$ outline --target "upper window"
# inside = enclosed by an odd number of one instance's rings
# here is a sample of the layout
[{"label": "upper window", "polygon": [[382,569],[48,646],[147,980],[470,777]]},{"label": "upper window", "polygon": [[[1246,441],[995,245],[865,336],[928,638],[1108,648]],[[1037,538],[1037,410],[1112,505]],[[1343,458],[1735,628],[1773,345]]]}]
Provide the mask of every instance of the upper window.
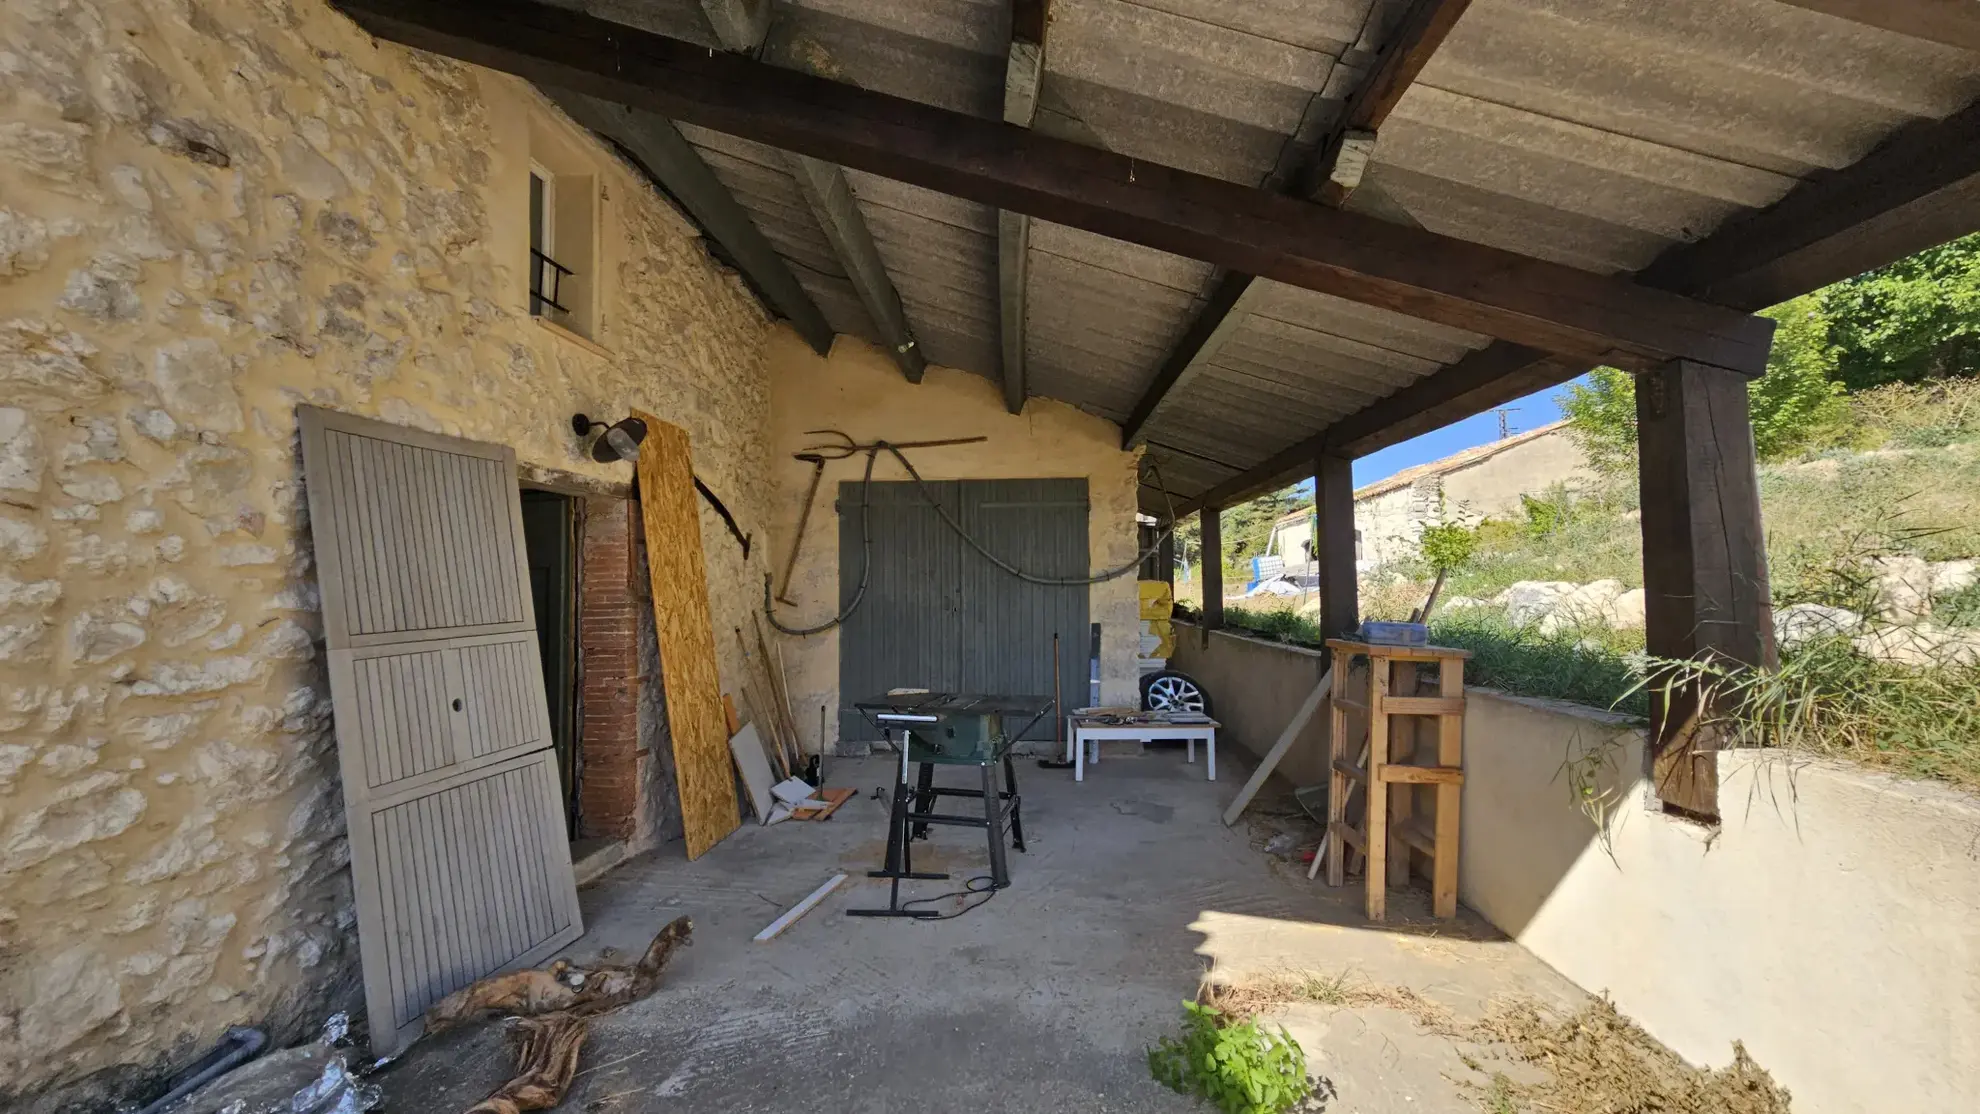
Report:
[{"label": "upper window", "polygon": [[575,287],[567,281],[577,274],[570,265],[558,258],[556,176],[539,164],[531,163],[529,190],[530,277],[529,304],[531,315],[545,316],[562,324],[568,324],[572,311],[568,289]]}]

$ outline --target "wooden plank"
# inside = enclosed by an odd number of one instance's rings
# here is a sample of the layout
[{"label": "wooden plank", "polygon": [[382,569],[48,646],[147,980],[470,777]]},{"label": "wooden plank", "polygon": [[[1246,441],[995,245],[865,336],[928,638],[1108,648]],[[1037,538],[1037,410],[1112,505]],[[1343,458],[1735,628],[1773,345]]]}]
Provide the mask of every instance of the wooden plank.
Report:
[{"label": "wooden plank", "polygon": [[848,878],[847,874],[839,872],[753,937],[753,942],[764,942],[774,938],[816,906]]},{"label": "wooden plank", "polygon": [[1204,507],[1200,513],[1199,541],[1201,548],[1199,563],[1202,597],[1201,603],[1202,629],[1206,638],[1209,632],[1223,628],[1224,621],[1223,551],[1221,533],[1221,507]]},{"label": "wooden plank", "polygon": [[[1359,851],[1366,852],[1366,842],[1362,832],[1353,826],[1341,821],[1334,821],[1329,824],[1329,834]],[[1333,859],[1337,862],[1344,861],[1345,855],[1335,855]],[[1335,868],[1330,863],[1329,870],[1331,875]],[[1330,880],[1330,884],[1339,885],[1344,883],[1334,882]]]},{"label": "wooden plank", "polygon": [[1365,871],[1366,915],[1369,920],[1380,921],[1386,919],[1387,862],[1387,839],[1383,836],[1388,826],[1389,787],[1384,778],[1384,769],[1390,758],[1390,721],[1381,709],[1390,685],[1390,664],[1383,658],[1370,658],[1371,685],[1369,723],[1369,756],[1367,760],[1370,778],[1366,795],[1366,861]]},{"label": "wooden plank", "polygon": [[790,817],[795,820],[812,821],[828,819],[847,801],[857,796],[857,790],[850,788],[826,788],[816,792],[813,797],[829,802],[825,808],[806,808],[793,811]]},{"label": "wooden plank", "polygon": [[[1388,843],[1387,886],[1403,890],[1409,886],[1412,867],[1411,847],[1394,833],[1394,828],[1412,823],[1416,812],[1415,786],[1394,777],[1392,772],[1417,761],[1421,720],[1412,718],[1389,718],[1390,748],[1387,762],[1380,769],[1380,784],[1371,786],[1389,800],[1388,826],[1383,832]],[[1392,692],[1415,693],[1420,683],[1420,677],[1413,663],[1391,663],[1388,667]],[[1396,701],[1407,697],[1384,696],[1375,703],[1386,715]]]},{"label": "wooden plank", "polygon": [[697,498],[693,485],[691,450],[686,432],[648,413],[633,411],[649,429],[638,456],[637,474],[664,695],[682,813],[687,858],[695,859],[739,827],[740,820],[726,732],[708,592]]},{"label": "wooden plank", "polygon": [[[1330,887],[1341,887],[1345,882],[1346,847],[1336,829],[1345,826],[1347,797],[1352,782],[1332,767],[1347,761],[1347,718],[1343,703],[1337,699],[1331,708],[1329,736],[1330,763],[1327,830],[1330,838],[1308,869],[1309,880],[1316,876],[1324,858]],[[1344,661],[1337,656],[1333,668],[1342,679],[1340,686],[1344,692],[1350,676]]]},{"label": "wooden plank", "polygon": [[1318,681],[1223,815],[1223,822],[1227,827],[1233,825],[1304,730],[1322,703],[1331,693],[1333,686],[1333,670],[1325,669]]},{"label": "wooden plank", "polygon": [[1980,5],[1968,0],[1781,0],[1796,7],[1826,14],[1841,19],[1969,51],[1980,52]]},{"label": "wooden plank", "polygon": [[1389,697],[1384,702],[1383,708],[1388,714],[1395,715],[1460,716],[1465,712],[1465,702],[1462,698],[1426,697]]},{"label": "wooden plank", "polygon": [[978,117],[815,77],[530,0],[341,0],[339,7],[373,32],[392,40],[780,147],[787,151],[1295,285],[1559,353],[1640,370],[1679,357],[1758,374],[1764,369],[1773,323],[1566,266],[1119,155]]},{"label": "wooden plank", "polygon": [[1394,661],[1435,662],[1451,658],[1466,659],[1472,656],[1470,651],[1451,647],[1426,646],[1420,647],[1365,642],[1346,638],[1329,638],[1326,643],[1329,648],[1346,654],[1388,658]]},{"label": "wooden plank", "polygon": [[1438,848],[1434,831],[1424,817],[1418,816],[1392,823],[1390,830],[1392,835],[1397,841],[1426,855],[1432,857],[1433,861],[1437,858]]},{"label": "wooden plank", "polygon": [[797,154],[791,160],[793,176],[888,352],[909,382],[919,383],[928,364],[905,314],[904,307],[842,168],[829,162]]},{"label": "wooden plank", "polygon": [[1457,785],[1463,782],[1463,770],[1458,768],[1424,766],[1402,763],[1390,763],[1383,768],[1383,779],[1390,784],[1423,785]]},{"label": "wooden plank", "polygon": [[[1682,363],[1641,379],[1636,388],[1647,651],[1654,657],[1672,659],[1720,658],[1762,667],[1776,664],[1754,450],[1744,382],[1714,370]],[[1666,809],[1706,820],[1718,817],[1716,739],[1701,725],[1697,691],[1679,690],[1667,704],[1660,686],[1652,685],[1653,780]]]},{"label": "wooden plank", "polygon": [[578,123],[612,141],[635,166],[683,208],[705,235],[717,243],[754,291],[820,355],[828,355],[836,333],[796,277],[788,262],[773,247],[752,218],[671,121],[654,113],[633,109],[562,88],[544,87],[544,92]]},{"label": "wooden plank", "polygon": [[[1435,792],[1434,840],[1438,850],[1433,857],[1432,885],[1433,897],[1433,915],[1444,918],[1456,917],[1459,890],[1461,786],[1456,782],[1442,785]],[[1463,717],[1445,717],[1438,722],[1437,759],[1440,766],[1463,771]],[[1445,698],[1460,698],[1464,690],[1464,659],[1447,657],[1441,664],[1439,672],[1439,691]]]},{"label": "wooden plank", "polygon": [[1369,776],[1367,770],[1363,767],[1352,764],[1344,758],[1333,759],[1331,769],[1349,780],[1365,784]]}]

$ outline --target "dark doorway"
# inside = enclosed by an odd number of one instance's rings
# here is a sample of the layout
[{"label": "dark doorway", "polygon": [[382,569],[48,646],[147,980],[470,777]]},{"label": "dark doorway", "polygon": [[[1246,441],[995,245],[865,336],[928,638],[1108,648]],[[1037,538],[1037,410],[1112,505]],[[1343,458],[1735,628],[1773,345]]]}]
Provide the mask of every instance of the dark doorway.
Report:
[{"label": "dark doorway", "polygon": [[521,507],[535,618],[553,742],[559,769],[568,837],[576,837],[574,745],[575,734],[576,499],[548,491],[524,489],[521,493]]}]

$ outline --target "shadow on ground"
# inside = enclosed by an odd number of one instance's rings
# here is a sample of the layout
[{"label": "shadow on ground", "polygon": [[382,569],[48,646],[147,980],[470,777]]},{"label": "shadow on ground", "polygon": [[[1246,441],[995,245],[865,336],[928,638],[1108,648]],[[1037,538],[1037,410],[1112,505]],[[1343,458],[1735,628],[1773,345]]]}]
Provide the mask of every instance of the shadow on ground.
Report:
[{"label": "shadow on ground", "polygon": [[[745,827],[695,863],[682,861],[677,846],[626,864],[581,893],[588,932],[568,953],[575,958],[636,956],[659,926],[685,912],[695,919],[695,938],[654,996],[596,1021],[565,1111],[690,1112],[817,1110],[859,1112],[1031,1111],[1156,1112],[1200,1109],[1150,1079],[1143,1050],[1176,1027],[1180,1005],[1211,967],[1222,981],[1298,970],[1407,986],[1466,1015],[1514,992],[1565,1005],[1580,999],[1573,987],[1469,914],[1454,924],[1430,920],[1423,894],[1392,895],[1390,922],[1371,926],[1360,917],[1357,893],[1308,882],[1297,865],[1254,851],[1244,828],[1224,829],[1217,816],[1246,774],[1234,760],[1215,784],[1168,752],[1143,757],[1106,761],[1076,785],[1068,772],[1020,768],[1029,854],[1012,855],[1012,887],[959,919],[922,923],[850,919],[845,909],[886,903],[885,883],[863,877],[880,859],[886,810],[869,792],[891,779],[886,758],[838,763],[827,781],[864,792],[827,823]],[[1449,1041],[1422,1033],[1401,1013],[1298,1003],[1283,1017],[1334,1095],[1329,1111],[1474,1111],[1448,1076],[1461,1069]],[[381,1077],[391,1111],[464,1110],[510,1074],[499,1020],[422,1041]],[[980,832],[945,827],[917,847],[916,868],[953,871],[959,880],[988,869]],[[853,876],[820,907],[771,943],[749,937],[838,870]],[[936,895],[958,883],[917,882],[915,896]]]}]

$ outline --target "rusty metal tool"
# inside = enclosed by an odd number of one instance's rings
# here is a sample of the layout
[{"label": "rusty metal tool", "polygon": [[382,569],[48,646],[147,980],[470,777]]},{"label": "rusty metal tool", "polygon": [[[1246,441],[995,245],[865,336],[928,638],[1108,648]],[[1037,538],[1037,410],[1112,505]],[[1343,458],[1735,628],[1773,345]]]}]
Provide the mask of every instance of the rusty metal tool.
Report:
[{"label": "rusty metal tool", "polygon": [[813,473],[782,576],[782,585],[776,596],[777,601],[788,605],[794,603],[787,596],[808,521],[817,492],[821,484],[826,458],[818,453],[798,453],[794,458],[813,464]]}]

